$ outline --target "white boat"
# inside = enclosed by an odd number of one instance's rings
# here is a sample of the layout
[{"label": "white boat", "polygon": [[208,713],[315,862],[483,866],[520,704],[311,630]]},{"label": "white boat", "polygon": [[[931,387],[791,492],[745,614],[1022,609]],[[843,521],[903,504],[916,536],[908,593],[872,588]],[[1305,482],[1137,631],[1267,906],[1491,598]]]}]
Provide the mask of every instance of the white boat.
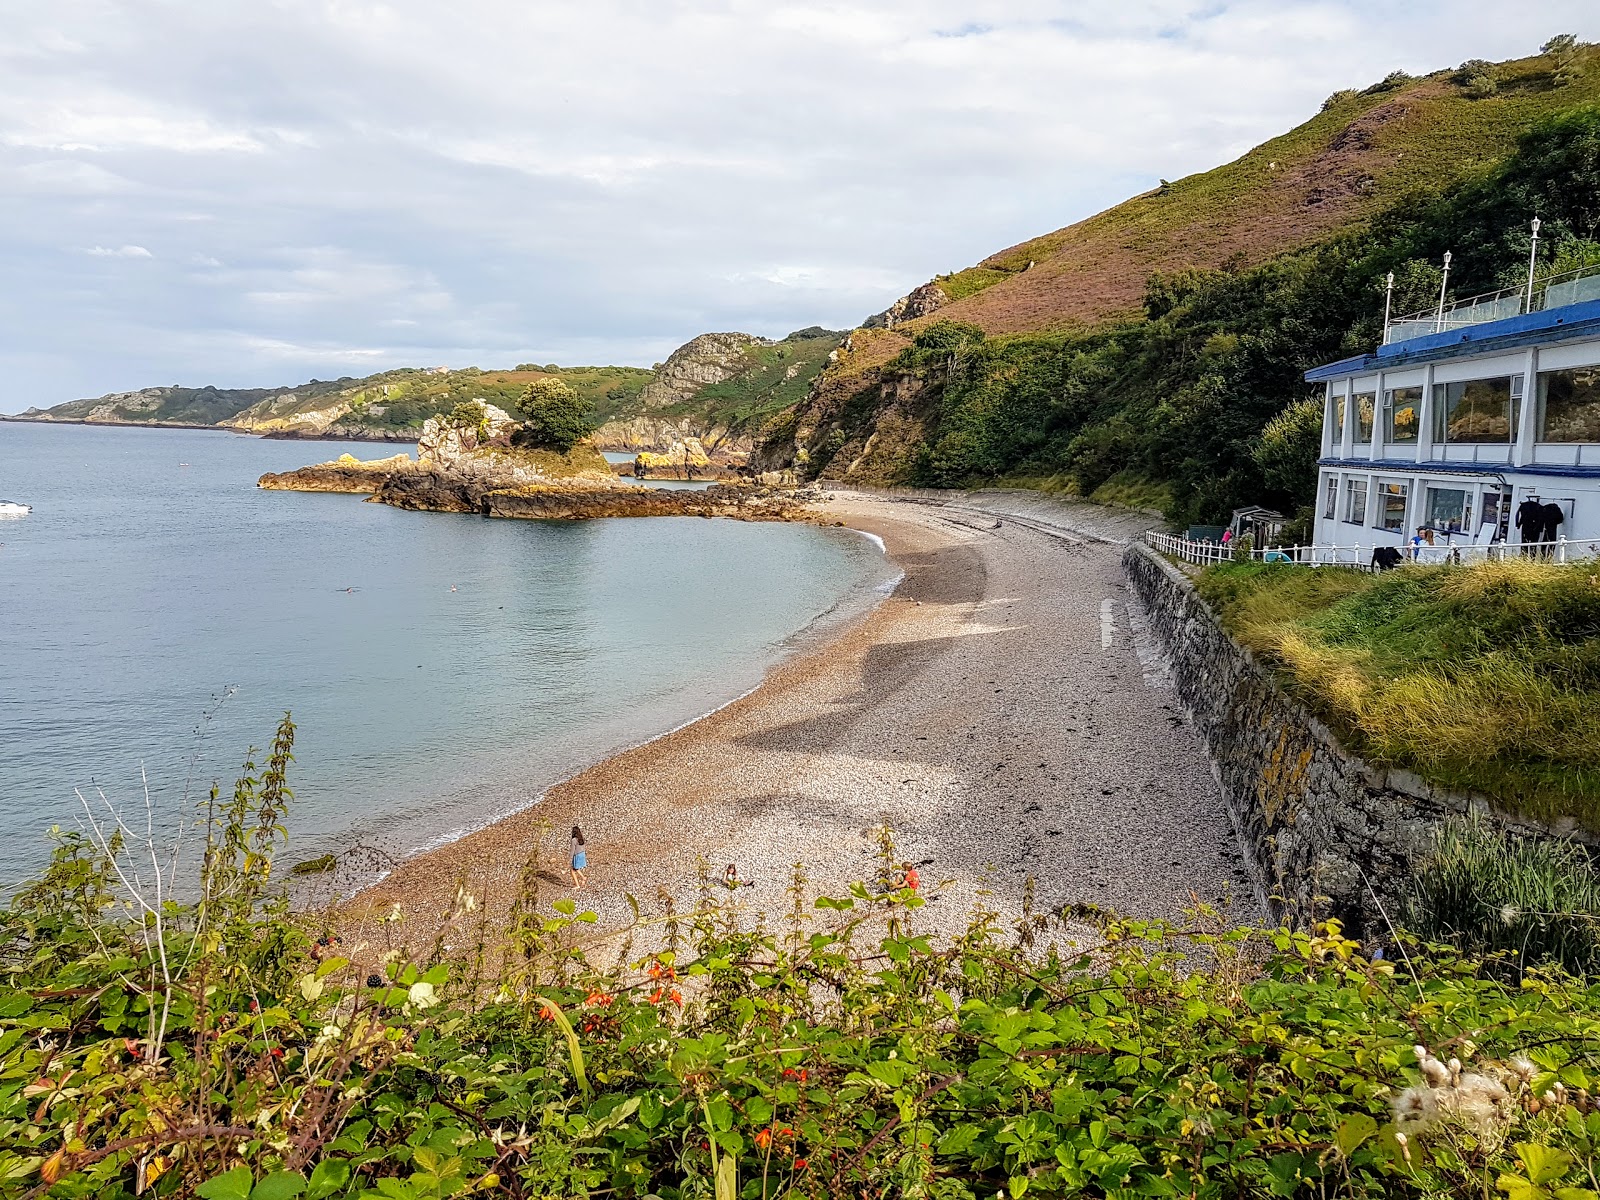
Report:
[{"label": "white boat", "polygon": [[0,516],[23,516],[32,512],[31,506],[13,501],[0,500]]}]

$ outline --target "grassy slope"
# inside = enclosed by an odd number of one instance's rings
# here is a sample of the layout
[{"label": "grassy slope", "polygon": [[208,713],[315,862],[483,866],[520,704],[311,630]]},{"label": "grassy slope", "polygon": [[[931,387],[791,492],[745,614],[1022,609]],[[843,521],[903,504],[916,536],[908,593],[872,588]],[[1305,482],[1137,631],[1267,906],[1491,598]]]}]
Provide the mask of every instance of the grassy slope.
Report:
[{"label": "grassy slope", "polygon": [[[400,431],[419,428],[427,418],[449,410],[462,401],[480,398],[515,414],[521,391],[533,380],[554,375],[595,406],[624,404],[637,394],[654,374],[648,369],[604,366],[600,367],[532,367],[504,372],[465,368],[437,376],[418,369],[399,369],[361,378],[344,378],[276,388],[234,389],[170,387],[150,390],[159,393],[159,401],[152,409],[114,408],[114,419],[191,424],[233,424],[263,432],[287,426],[289,417],[326,409],[341,402],[351,402],[353,410],[336,422],[332,430],[362,428]],[[68,420],[82,419],[105,402],[103,397],[69,402],[47,410],[53,418]]]},{"label": "grassy slope", "polygon": [[820,338],[788,340],[771,345],[752,346],[745,353],[746,365],[739,375],[723,382],[705,386],[692,401],[662,411],[667,415],[677,415],[678,410],[704,411],[711,421],[734,426],[757,424],[804,399],[813,380],[825,365],[828,355],[839,343],[835,335]]},{"label": "grassy slope", "polygon": [[1548,820],[1573,817],[1589,830],[1600,831],[1600,587],[1590,566],[1559,567],[1519,559],[1465,568],[1414,567],[1383,575],[1277,566],[1226,565],[1202,571],[1197,585],[1232,635],[1278,669],[1287,684],[1356,749],[1378,763],[1406,767],[1450,788],[1481,791],[1511,810]]},{"label": "grassy slope", "polygon": [[[1470,99],[1445,70],[1386,91],[1344,93],[1312,118],[1231,162],[1144,193],[1092,217],[993,254],[972,268],[935,280],[951,299],[937,316],[973,322],[991,334],[1088,325],[1137,314],[1148,276],[1190,267],[1252,266],[1355,225],[1404,196],[1480,172],[1510,151],[1518,135],[1543,116],[1572,105],[1600,100],[1600,46],[1582,51],[1571,81],[1558,86],[1544,57],[1499,64],[1500,91],[1487,99]],[[844,370],[857,373],[885,362],[906,345],[904,338],[876,338],[851,357]]]}]

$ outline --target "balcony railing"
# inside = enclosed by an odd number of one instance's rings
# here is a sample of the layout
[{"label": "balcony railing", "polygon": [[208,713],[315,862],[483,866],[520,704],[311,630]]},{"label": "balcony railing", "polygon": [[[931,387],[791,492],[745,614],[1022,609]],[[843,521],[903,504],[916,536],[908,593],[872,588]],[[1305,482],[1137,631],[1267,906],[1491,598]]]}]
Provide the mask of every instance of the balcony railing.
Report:
[{"label": "balcony railing", "polygon": [[1600,263],[1535,281],[1530,304],[1526,285],[1448,302],[1442,309],[1437,306],[1418,312],[1391,318],[1385,330],[1385,345],[1516,316],[1529,312],[1546,310],[1591,300],[1600,300]]}]

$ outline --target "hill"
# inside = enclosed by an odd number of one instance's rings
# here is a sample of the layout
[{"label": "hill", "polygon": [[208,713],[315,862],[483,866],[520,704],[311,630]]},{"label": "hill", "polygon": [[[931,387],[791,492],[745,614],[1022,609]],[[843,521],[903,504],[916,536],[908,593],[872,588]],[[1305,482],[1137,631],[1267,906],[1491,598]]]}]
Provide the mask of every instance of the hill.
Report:
[{"label": "hill", "polygon": [[748,453],[774,417],[803,400],[844,335],[815,327],[798,331],[777,342],[743,333],[703,333],[672,353],[640,391],[599,410],[604,421],[596,437],[602,449],[633,451],[669,447],[673,441],[698,437],[709,450],[740,456]]},{"label": "hill", "polygon": [[22,416],[31,420],[219,427],[275,437],[342,437],[373,440],[415,440],[427,418],[450,412],[461,402],[479,398],[515,414],[525,386],[541,378],[558,378],[589,404],[601,428],[597,444],[608,450],[669,450],[673,442],[697,436],[711,449],[742,458],[771,418],[803,400],[844,334],[813,326],[776,341],[742,333],[707,333],[691,340],[654,368],[592,367],[522,364],[511,370],[405,368],[367,376],[273,388],[155,387],[72,401],[46,409],[31,409]]},{"label": "hill", "polygon": [[1501,64],[1473,62],[1416,80],[1396,73],[1364,90],[1336,93],[1312,119],[1221,167],[1162,186],[1081,222],[999,252],[971,268],[934,279],[851,337],[805,401],[774,430],[758,456],[760,465],[850,481],[948,486],[1001,479],[1054,486],[1159,504],[1175,519],[1212,518],[1241,502],[1304,503],[1309,480],[1274,476],[1255,457],[1266,424],[1308,395],[1298,376],[1306,367],[1374,342],[1384,273],[1397,270],[1397,307],[1419,307],[1438,286],[1437,257],[1453,248],[1457,295],[1493,287],[1527,257],[1526,222],[1537,212],[1555,232],[1543,244],[1575,265],[1600,234],[1592,204],[1594,104],[1600,100],[1600,50],[1578,47]]},{"label": "hill", "polygon": [[513,412],[527,383],[555,375],[594,406],[624,407],[654,375],[651,370],[625,367],[563,367],[526,364],[509,371],[434,368],[393,370],[366,377],[319,381],[281,388],[240,389],[157,387],[73,401],[46,409],[29,409],[23,416],[33,420],[213,426],[278,437],[343,437],[378,440],[414,440],[427,418],[448,412],[464,400],[481,399]]}]

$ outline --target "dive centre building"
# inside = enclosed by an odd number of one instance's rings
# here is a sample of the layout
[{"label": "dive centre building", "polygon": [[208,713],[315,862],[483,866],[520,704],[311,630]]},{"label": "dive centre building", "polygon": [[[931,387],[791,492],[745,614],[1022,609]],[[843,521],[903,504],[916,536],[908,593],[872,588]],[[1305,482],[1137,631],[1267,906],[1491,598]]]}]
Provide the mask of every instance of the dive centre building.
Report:
[{"label": "dive centre building", "polygon": [[1402,548],[1408,557],[1465,556],[1464,548],[1549,542],[1548,552],[1561,559],[1600,555],[1600,271],[1590,270],[1386,322],[1384,343],[1376,352],[1317,367],[1305,380],[1326,385],[1314,537],[1316,559],[1354,562],[1382,546]]}]

